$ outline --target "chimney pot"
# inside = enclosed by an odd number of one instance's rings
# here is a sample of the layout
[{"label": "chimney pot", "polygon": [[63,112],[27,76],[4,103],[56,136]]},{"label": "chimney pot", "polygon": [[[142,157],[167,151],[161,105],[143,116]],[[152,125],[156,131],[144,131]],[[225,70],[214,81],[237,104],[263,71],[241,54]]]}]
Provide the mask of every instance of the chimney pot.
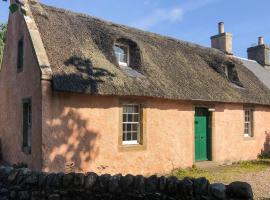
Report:
[{"label": "chimney pot", "polygon": [[263,45],[264,43],[264,38],[263,37],[259,37],[258,40],[258,45]]},{"label": "chimney pot", "polygon": [[224,26],[224,22],[219,22],[218,24],[218,28],[219,34],[223,34],[225,31]]}]

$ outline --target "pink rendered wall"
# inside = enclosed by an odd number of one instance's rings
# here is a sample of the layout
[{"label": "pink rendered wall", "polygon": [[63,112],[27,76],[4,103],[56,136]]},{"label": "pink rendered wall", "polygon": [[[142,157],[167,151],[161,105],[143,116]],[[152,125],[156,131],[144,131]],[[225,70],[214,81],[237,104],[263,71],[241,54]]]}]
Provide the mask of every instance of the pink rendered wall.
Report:
[{"label": "pink rendered wall", "polygon": [[100,173],[140,173],[144,174],[168,172],[177,167],[187,167],[192,165],[193,161],[193,116],[192,105],[174,101],[158,100],[147,100],[146,107],[144,113],[146,138],[143,139],[146,144],[146,149],[119,149],[118,141],[120,132],[120,116],[119,99],[116,97],[97,97],[82,95],[53,93],[52,108],[53,117],[48,122],[51,131],[43,132],[43,158],[44,162],[43,169],[46,171],[82,171],[80,172],[94,171]]},{"label": "pink rendered wall", "polygon": [[[167,173],[176,168],[183,167],[190,167],[194,162],[194,104],[185,102],[165,100],[163,99],[137,98],[139,102],[143,99],[145,103],[144,122],[146,138],[146,149],[119,149],[120,119],[120,103],[123,99],[118,97],[92,96],[53,92],[51,95],[51,100],[52,107],[48,106],[50,116],[45,116],[48,127],[48,131],[43,131],[43,170],[48,171],[63,171],[67,172],[72,171],[82,172],[93,171],[100,173],[121,173],[126,174],[128,173],[139,174]],[[270,127],[267,122],[270,120],[270,111],[269,107],[263,106],[256,106],[254,113],[254,138],[248,139],[244,138],[243,132],[244,114],[242,105],[232,104],[216,104],[213,116],[213,133],[212,148],[213,160],[221,163],[225,163],[242,160],[255,159],[259,153],[263,150],[266,137],[265,133],[270,131]]]},{"label": "pink rendered wall", "polygon": [[223,163],[230,163],[234,161],[256,159],[258,155],[264,150],[269,151],[269,144],[267,144],[267,135],[270,131],[270,108],[266,106],[254,106],[254,137],[250,138],[244,137],[244,116],[243,105],[231,104],[216,105],[216,112],[214,113],[213,130],[213,160]]},{"label": "pink rendered wall", "polygon": [[[3,159],[11,164],[22,162],[27,163],[30,168],[37,169],[41,169],[41,103],[40,70],[38,66],[35,54],[34,54],[28,31],[22,17],[19,17],[20,13],[16,13],[11,15],[9,20],[7,38],[7,43],[5,50],[4,58],[2,67],[0,71],[0,137],[2,141],[2,147]],[[27,155],[22,152],[22,99],[32,97],[32,155]],[[17,41],[23,37],[24,39],[24,61],[23,72],[17,74]]]}]

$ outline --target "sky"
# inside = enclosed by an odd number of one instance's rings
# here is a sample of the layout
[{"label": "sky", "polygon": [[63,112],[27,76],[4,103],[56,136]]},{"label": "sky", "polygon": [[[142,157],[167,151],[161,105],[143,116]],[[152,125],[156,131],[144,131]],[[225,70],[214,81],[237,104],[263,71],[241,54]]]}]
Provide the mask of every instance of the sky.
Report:
[{"label": "sky", "polygon": [[[225,24],[225,31],[233,34],[233,51],[236,56],[246,57],[246,49],[251,46],[257,43],[259,35],[265,37],[265,43],[270,44],[270,14],[269,10],[270,6],[270,0],[179,0],[39,0],[43,3],[57,7],[63,8],[77,12],[88,14],[99,18],[149,31],[206,46],[210,47],[210,36],[216,35],[218,30],[217,27],[218,22],[223,21]],[[6,22],[8,17],[8,3],[0,0],[0,22]]]}]

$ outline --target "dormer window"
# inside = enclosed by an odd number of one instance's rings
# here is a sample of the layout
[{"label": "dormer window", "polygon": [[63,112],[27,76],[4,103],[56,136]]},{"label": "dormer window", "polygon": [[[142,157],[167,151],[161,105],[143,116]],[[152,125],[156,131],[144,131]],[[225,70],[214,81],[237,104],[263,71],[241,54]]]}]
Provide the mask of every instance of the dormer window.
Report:
[{"label": "dormer window", "polygon": [[232,75],[232,71],[231,67],[225,66],[225,72],[226,76],[230,79],[230,78]]},{"label": "dormer window", "polygon": [[238,75],[235,65],[235,64],[229,61],[226,63],[225,64],[223,69],[224,71],[224,73],[229,81],[239,87],[243,87],[242,83],[241,83],[239,78]]},{"label": "dormer window", "polygon": [[120,66],[129,66],[129,46],[127,45],[116,43],[114,46],[114,50],[117,61]]}]

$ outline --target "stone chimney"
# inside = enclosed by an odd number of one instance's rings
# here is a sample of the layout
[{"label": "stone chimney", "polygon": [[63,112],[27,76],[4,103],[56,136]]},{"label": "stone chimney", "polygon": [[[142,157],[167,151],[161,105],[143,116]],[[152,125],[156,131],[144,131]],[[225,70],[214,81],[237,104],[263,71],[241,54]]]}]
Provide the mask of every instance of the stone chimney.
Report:
[{"label": "stone chimney", "polygon": [[222,51],[228,55],[233,55],[232,48],[232,34],[230,33],[225,32],[224,26],[224,22],[219,22],[218,25],[218,34],[214,36],[211,37],[211,47],[214,48],[218,49]]},{"label": "stone chimney", "polygon": [[263,37],[259,37],[258,40],[258,45],[253,47],[248,48],[247,51],[248,55],[248,59],[254,60],[256,61],[263,66],[267,68],[270,68],[269,55],[270,51],[269,47],[265,44],[264,43],[264,39]]}]

